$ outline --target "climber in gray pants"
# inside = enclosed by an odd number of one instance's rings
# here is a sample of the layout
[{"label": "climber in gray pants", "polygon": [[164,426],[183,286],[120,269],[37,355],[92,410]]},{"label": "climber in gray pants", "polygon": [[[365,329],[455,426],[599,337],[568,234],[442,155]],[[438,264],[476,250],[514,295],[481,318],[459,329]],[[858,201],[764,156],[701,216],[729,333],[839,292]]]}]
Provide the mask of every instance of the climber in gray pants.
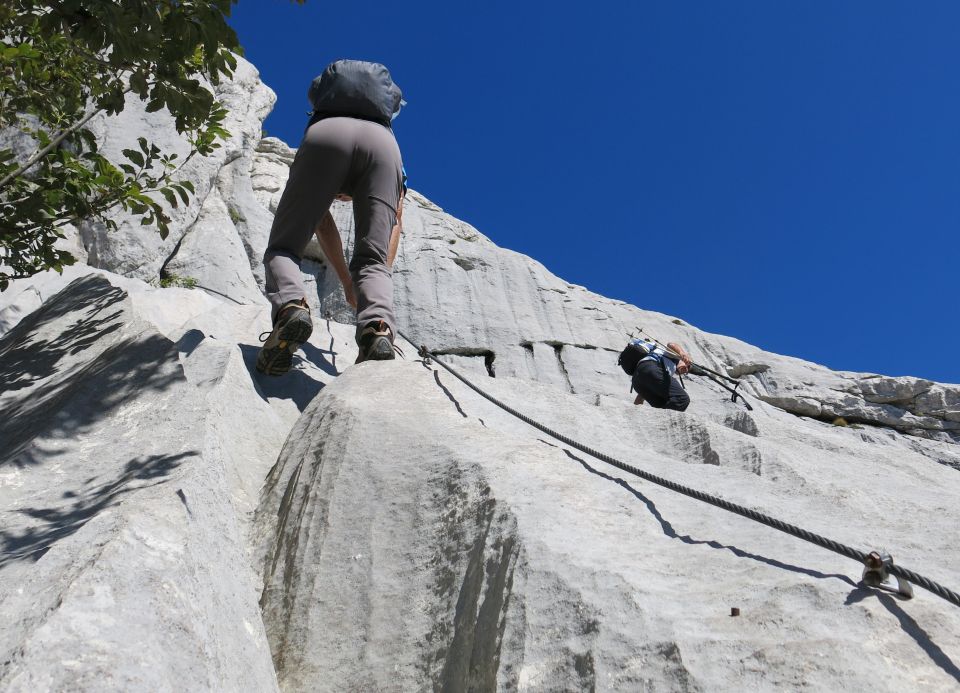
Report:
[{"label": "climber in gray pants", "polygon": [[292,165],[289,178],[278,206],[264,258],[267,296],[271,303],[274,328],[258,356],[257,369],[275,375],[289,371],[293,351],[309,338],[312,328],[300,266],[302,254],[318,223],[325,217],[334,198],[340,196],[352,197],[355,222],[354,252],[349,267],[357,302],[357,340],[361,351],[357,361],[393,359],[392,343],[395,332],[391,270],[387,263],[391,234],[396,223],[402,188],[402,163],[399,148],[391,128],[378,122],[346,116],[324,117],[317,115],[312,119]]}]

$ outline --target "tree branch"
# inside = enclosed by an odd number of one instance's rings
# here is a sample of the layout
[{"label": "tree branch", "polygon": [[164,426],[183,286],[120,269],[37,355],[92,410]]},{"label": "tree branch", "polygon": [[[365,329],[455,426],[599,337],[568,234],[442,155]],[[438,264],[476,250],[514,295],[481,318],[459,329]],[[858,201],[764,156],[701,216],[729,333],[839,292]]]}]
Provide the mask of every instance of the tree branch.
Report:
[{"label": "tree branch", "polygon": [[0,182],[0,188],[4,187],[12,180],[20,176],[56,147],[67,137],[85,125],[95,115],[102,109],[96,109],[76,123],[62,132],[47,145],[32,156],[20,167],[3,178]]}]

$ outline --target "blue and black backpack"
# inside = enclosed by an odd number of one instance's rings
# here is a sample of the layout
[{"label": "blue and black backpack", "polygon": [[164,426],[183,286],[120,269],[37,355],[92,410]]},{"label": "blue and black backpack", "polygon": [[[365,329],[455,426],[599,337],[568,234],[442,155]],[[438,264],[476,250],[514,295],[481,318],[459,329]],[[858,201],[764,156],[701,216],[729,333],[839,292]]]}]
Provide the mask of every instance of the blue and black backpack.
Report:
[{"label": "blue and black backpack", "polygon": [[621,352],[618,358],[618,363],[627,375],[633,375],[639,362],[644,358],[649,355],[651,351],[648,347],[648,343],[639,339],[635,339],[630,341],[627,345]]},{"label": "blue and black backpack", "polygon": [[336,116],[349,116],[377,122],[390,128],[392,119],[399,111],[403,103],[401,90],[393,81],[388,69],[383,64],[354,60],[337,60],[329,65],[322,74],[314,79],[308,91],[308,98],[313,108],[311,123],[325,117]]}]

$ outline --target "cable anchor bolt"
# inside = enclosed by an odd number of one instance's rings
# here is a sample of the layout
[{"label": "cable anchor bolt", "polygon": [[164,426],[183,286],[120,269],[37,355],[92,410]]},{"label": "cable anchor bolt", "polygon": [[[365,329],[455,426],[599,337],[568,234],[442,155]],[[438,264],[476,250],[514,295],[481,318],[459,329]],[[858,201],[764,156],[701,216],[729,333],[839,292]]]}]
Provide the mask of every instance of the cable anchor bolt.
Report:
[{"label": "cable anchor bolt", "polygon": [[[898,576],[891,576],[890,569],[893,565],[893,559],[888,553],[875,551],[869,554],[864,561],[865,566],[862,576],[862,583],[870,587],[896,594],[905,599],[910,599],[914,597],[912,585],[906,580]],[[890,577],[896,577],[896,587],[891,582]]]},{"label": "cable anchor bolt", "polygon": [[421,345],[418,351],[418,355],[423,359],[425,365],[431,364],[430,353],[426,345]]}]

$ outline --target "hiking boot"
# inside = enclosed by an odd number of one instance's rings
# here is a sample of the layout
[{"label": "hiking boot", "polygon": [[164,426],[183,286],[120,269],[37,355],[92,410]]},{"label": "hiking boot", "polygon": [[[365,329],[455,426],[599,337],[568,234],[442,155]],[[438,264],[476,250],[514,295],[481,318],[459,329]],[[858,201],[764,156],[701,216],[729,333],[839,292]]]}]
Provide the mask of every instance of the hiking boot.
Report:
[{"label": "hiking boot", "polygon": [[[256,367],[259,372],[275,376],[282,375],[291,369],[293,353],[310,337],[313,327],[308,304],[305,299],[287,303],[279,310],[272,332],[261,334],[261,339],[264,343],[258,354]],[[264,339],[265,334],[269,335]]]},{"label": "hiking boot", "polygon": [[358,337],[359,354],[355,363],[359,363],[370,360],[391,360],[395,358],[392,333],[384,321],[377,321],[368,324],[360,333]]}]

